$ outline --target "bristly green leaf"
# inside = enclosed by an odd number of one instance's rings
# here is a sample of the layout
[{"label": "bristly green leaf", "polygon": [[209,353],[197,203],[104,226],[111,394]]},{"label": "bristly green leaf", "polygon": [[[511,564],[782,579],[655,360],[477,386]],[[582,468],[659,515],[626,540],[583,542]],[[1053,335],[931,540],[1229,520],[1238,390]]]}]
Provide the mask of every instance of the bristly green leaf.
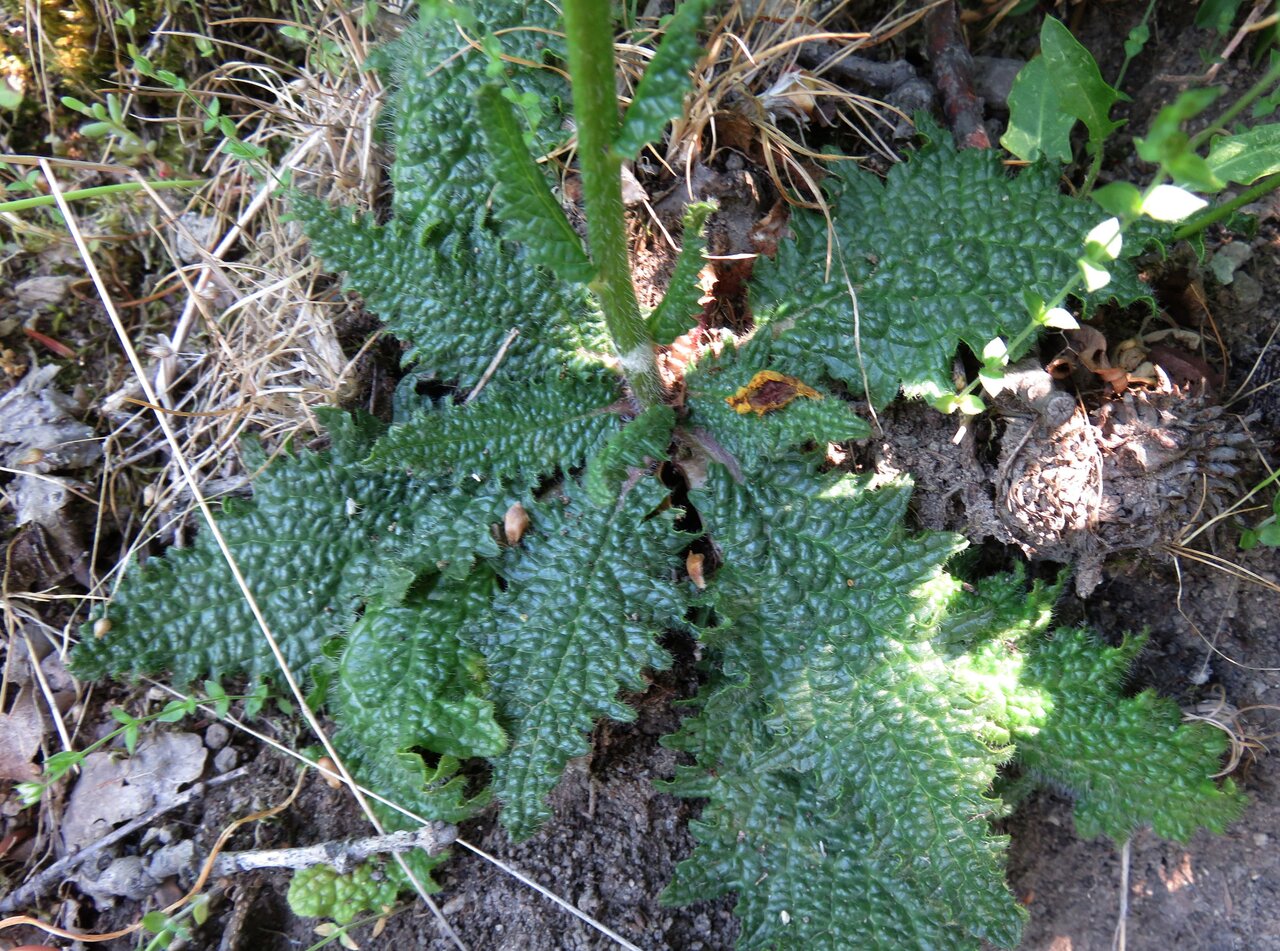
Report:
[{"label": "bristly green leaf", "polygon": [[1041,56],[1028,62],[1016,75],[1008,100],[1009,116],[1008,128],[1000,140],[1000,144],[1023,161],[1034,161],[1042,155],[1066,163],[1072,160],[1070,133],[1077,119],[1065,111],[1060,103],[1055,81],[1045,58]]},{"label": "bristly green leaf", "polygon": [[505,736],[494,718],[492,703],[484,697],[483,659],[461,643],[458,631],[476,615],[483,615],[494,590],[491,574],[478,570],[464,583],[440,586],[428,597],[403,606],[371,605],[353,627],[344,646],[335,687],[335,709],[352,742],[361,742],[377,754],[392,758],[416,748],[459,758],[498,755],[506,746]]},{"label": "bristly green leaf", "polygon": [[1059,103],[1065,112],[1084,122],[1089,131],[1090,151],[1096,151],[1110,134],[1123,124],[1110,119],[1111,108],[1121,99],[1120,94],[1103,79],[1095,59],[1062,22],[1052,17],[1046,17],[1041,28],[1041,50],[1048,78],[1053,83]]},{"label": "bristly green leaf", "polygon": [[[818,450],[825,450],[827,443],[866,438],[872,434],[869,425],[855,413],[851,405],[821,385],[810,387],[819,398],[798,396],[781,408],[759,414],[752,412],[741,413],[729,404],[729,399],[750,385],[756,373],[769,363],[764,357],[767,347],[749,347],[750,352],[727,351],[719,357],[705,356],[687,376],[687,400],[689,405],[692,442],[709,435],[713,443],[703,446],[714,458],[720,450],[732,458],[738,474],[756,474],[772,466],[775,461],[793,453],[796,448],[812,442]],[[780,361],[777,368],[785,368],[785,361]],[[808,380],[796,380],[807,386]]]},{"label": "bristly green leaf", "polygon": [[596,505],[611,505],[617,502],[619,493],[633,472],[642,472],[645,466],[666,458],[675,422],[675,412],[669,405],[651,406],[611,436],[602,448],[589,459],[583,478],[583,485],[589,499]]},{"label": "bristly green leaf", "polygon": [[[333,690],[333,713],[341,728],[333,740],[354,776],[379,794],[426,819],[458,821],[471,814],[489,798],[467,799],[465,778],[456,775],[458,758],[499,755],[507,739],[496,721],[484,681],[483,659],[462,642],[463,629],[487,611],[494,584],[492,572],[480,569],[464,582],[438,585],[428,594],[399,607],[379,603],[372,605],[353,627],[344,647]],[[392,829],[414,827],[413,822],[395,810],[378,806],[378,813]],[[424,750],[441,755],[435,767],[429,769],[420,753]]]},{"label": "bristly green leaf", "polygon": [[304,224],[314,250],[332,270],[346,272],[346,286],[360,293],[368,307],[408,344],[404,357],[446,381],[457,381],[462,387],[475,387],[513,329],[519,334],[505,351],[500,368],[502,375],[539,376],[550,370],[589,366],[608,350],[603,331],[584,289],[553,280],[487,228],[462,233],[446,241],[421,243],[412,228],[396,221],[381,226],[297,194],[292,201],[293,212]]},{"label": "bristly green leaf", "polygon": [[[886,183],[848,163],[837,163],[828,184],[839,258],[826,273],[828,241],[825,219],[814,213],[795,213],[790,222],[796,240],[779,244],[777,259],[757,261],[751,301],[759,329],[749,347],[762,346],[768,336],[777,369],[815,384],[815,375],[824,373],[860,395],[865,391],[876,408],[886,405],[903,385],[908,395],[932,397],[951,392],[950,364],[959,340],[977,354],[996,336],[1013,337],[1025,324],[1024,291],[1049,299],[1076,271],[1076,247],[1099,218],[1093,203],[1061,194],[1055,170],[1038,165],[1011,177],[990,150],[956,150],[947,136],[934,136],[934,143],[890,171]],[[1092,302],[1112,297],[1125,304],[1149,297],[1127,256],[1137,253],[1154,232],[1134,230],[1125,238],[1125,257],[1111,265],[1112,281]],[[949,222],[945,234],[935,226],[940,219]]]},{"label": "bristly green leaf", "polygon": [[[723,625],[707,635],[725,672],[699,698],[700,711],[669,744],[695,754],[699,767],[679,770],[674,789],[682,795],[711,797],[694,832],[703,844],[679,869],[670,897],[681,901],[736,889],[746,948],[922,947],[910,935],[948,947],[977,947],[976,935],[1008,947],[1016,943],[1024,914],[1003,883],[1003,838],[993,835],[985,817],[999,809],[988,790],[1004,752],[989,745],[986,711],[968,704],[952,679],[950,659],[933,650],[928,640],[959,586],[938,571],[959,540],[942,534],[907,538],[900,527],[911,489],[902,484],[871,491],[865,479],[817,475],[810,467],[782,460],[749,484],[738,485],[719,468],[692,499],[724,558],[705,596]],[[896,902],[901,906],[889,917],[900,929],[886,934],[878,919]]]},{"label": "bristly green leaf", "polygon": [[572,227],[551,191],[544,174],[530,154],[513,107],[497,87],[487,85],[477,96],[488,152],[499,167],[495,179],[495,194],[501,219],[506,223],[510,236],[524,244],[532,261],[548,268],[564,280],[589,283],[595,271],[583,248],[581,239]]},{"label": "bristly green leaf", "polygon": [[1044,695],[1042,715],[1014,725],[1018,762],[1040,781],[1074,794],[1077,830],[1086,838],[1104,833],[1119,844],[1143,827],[1151,826],[1159,836],[1186,842],[1199,827],[1221,834],[1241,814],[1245,801],[1229,778],[1220,788],[1212,777],[1227,749],[1226,735],[1206,723],[1181,724],[1181,712],[1175,703],[1148,690],[1128,699],[1119,699],[1119,690],[1144,640],[1135,636],[1116,649],[1099,645],[1091,632],[1062,628],[1036,647],[1023,677],[1024,689]]},{"label": "bristly green leaf", "polygon": [[643,690],[645,668],[666,668],[670,658],[656,641],[663,631],[682,622],[686,602],[670,580],[690,539],[674,530],[672,512],[653,514],[664,498],[664,488],[651,478],[630,489],[617,504],[606,509],[576,501],[579,490],[566,482],[567,500],[554,499],[530,509],[531,527],[497,568],[507,587],[495,599],[492,615],[469,628],[474,647],[484,653],[502,721],[509,729],[511,749],[494,762],[493,794],[504,803],[503,821],[517,838],[529,835],[550,815],[545,799],[569,759],[589,751],[586,734],[599,716],[629,722],[635,713],[617,698],[617,689]]},{"label": "bristly green leaf", "polygon": [[[411,477],[398,469],[372,470],[320,452],[279,457],[257,481],[253,501],[226,500],[218,524],[295,675],[307,679],[326,644],[344,632],[363,596],[387,589],[401,559],[448,567],[454,560],[493,550],[486,513],[502,511],[500,499],[478,491],[443,493],[441,483]],[[255,680],[276,678],[277,664],[212,534],[201,531],[191,549],[173,549],[132,572],[109,606],[110,632],[94,638],[91,623],[73,659],[81,675],[171,673],[176,683],[243,673]]]},{"label": "bristly green leaf", "polygon": [[487,392],[483,399],[472,405],[448,403],[392,428],[373,450],[373,461],[436,472],[451,472],[455,482],[474,475],[515,481],[530,486],[549,474],[581,465],[621,424],[615,406],[621,391],[611,378],[587,380],[549,376]]},{"label": "bristly green leaf", "polygon": [[706,244],[703,231],[707,217],[716,209],[715,203],[697,202],[687,206],[683,216],[682,245],[664,297],[647,319],[649,329],[656,343],[665,347],[690,330],[702,308],[699,302],[703,292],[698,282],[699,275],[705,263],[704,254]]},{"label": "bristly green leaf", "polygon": [[[487,0],[466,7],[453,4],[426,4],[419,17],[397,40],[376,50],[369,63],[386,71],[392,91],[391,119],[396,160],[391,168],[394,218],[422,235],[442,226],[447,230],[465,230],[481,217],[497,170],[486,151],[473,97],[480,88],[492,82],[486,71],[486,52],[470,47],[452,21],[456,18],[471,20],[462,24],[466,35],[477,37],[502,32],[502,50],[512,58],[539,64],[546,57],[564,58],[563,42],[558,33],[558,16],[552,4],[508,0]],[[518,95],[532,91],[543,104],[568,100],[567,85],[555,70],[510,66],[504,82]],[[532,130],[535,152],[548,153],[565,139],[561,114],[546,108],[541,126]]]},{"label": "bristly green leaf", "polygon": [[625,116],[614,148],[617,153],[626,158],[635,158],[645,145],[659,140],[667,123],[682,114],[684,97],[691,87],[690,71],[703,53],[698,41],[698,33],[712,0],[684,0],[673,15],[664,23],[662,40],[648,65]]}]

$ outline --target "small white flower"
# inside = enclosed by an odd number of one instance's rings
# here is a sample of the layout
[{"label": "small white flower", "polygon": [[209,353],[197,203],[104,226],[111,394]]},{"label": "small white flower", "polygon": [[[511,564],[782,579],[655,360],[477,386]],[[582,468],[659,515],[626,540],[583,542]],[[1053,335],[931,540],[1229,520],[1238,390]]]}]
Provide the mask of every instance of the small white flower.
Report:
[{"label": "small white flower", "polygon": [[1111,279],[1110,273],[1105,269],[1097,266],[1085,259],[1081,258],[1078,263],[1085,281],[1086,289],[1092,293],[1108,285]]},{"label": "small white flower", "polygon": [[1175,222],[1180,221],[1207,206],[1208,202],[1178,186],[1167,184],[1163,184],[1156,187],[1143,202],[1141,208],[1142,213],[1156,220],[1167,222]]},{"label": "small white flower", "polygon": [[1086,247],[1095,244],[1101,249],[1101,253],[1107,258],[1113,260],[1119,255],[1122,247],[1121,225],[1118,218],[1112,217],[1102,222],[1091,230],[1085,238]]},{"label": "small white flower", "polygon": [[1052,328],[1064,330],[1073,330],[1079,328],[1079,324],[1071,313],[1062,307],[1054,307],[1047,311],[1043,318],[1044,325]]}]

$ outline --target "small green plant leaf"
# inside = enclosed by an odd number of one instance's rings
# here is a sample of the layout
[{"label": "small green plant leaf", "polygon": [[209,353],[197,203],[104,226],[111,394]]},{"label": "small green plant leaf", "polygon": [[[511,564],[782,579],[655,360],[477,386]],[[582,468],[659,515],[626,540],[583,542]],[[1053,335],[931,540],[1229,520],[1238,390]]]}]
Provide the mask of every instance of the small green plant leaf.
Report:
[{"label": "small green plant leaf", "polygon": [[350,872],[342,873],[328,865],[318,865],[296,871],[290,883],[287,899],[290,908],[297,916],[327,918],[340,925],[346,925],[363,912],[376,911],[395,904],[398,893],[409,884],[396,862],[371,860],[363,863]]},{"label": "small green plant leaf", "polygon": [[1139,156],[1146,161],[1159,164],[1177,183],[1209,194],[1223,188],[1223,182],[1214,175],[1206,160],[1193,151],[1189,138],[1182,128],[1183,124],[1202,113],[1219,95],[1222,90],[1215,88],[1187,90],[1178,96],[1173,103],[1158,112],[1145,137],[1135,138],[1134,143]]},{"label": "small green plant leaf", "polygon": [[1124,43],[1124,51],[1127,59],[1136,58],[1143,50],[1150,39],[1151,34],[1149,25],[1144,20],[1131,30]]},{"label": "small green plant leaf", "polygon": [[682,114],[684,97],[691,87],[690,71],[703,52],[698,42],[698,33],[712,0],[684,0],[663,26],[663,37],[643,76],[625,116],[614,149],[620,156],[634,159],[645,145],[659,140],[667,123]]},{"label": "small green plant leaf", "polygon": [[1196,12],[1195,23],[1197,27],[1215,30],[1221,37],[1229,32],[1237,14],[1244,0],[1201,0]]},{"label": "small green plant leaf", "polygon": [[1097,151],[1109,135],[1123,124],[1110,119],[1111,108],[1121,99],[1119,92],[1105,82],[1093,57],[1062,22],[1052,17],[1045,17],[1040,34],[1042,56],[1046,76],[1054,86],[1060,107],[1068,114],[1084,122],[1089,131],[1090,151]]},{"label": "small green plant leaf", "polygon": [[671,275],[667,290],[662,300],[646,320],[656,344],[666,346],[688,331],[703,307],[698,303],[703,293],[697,281],[705,263],[704,254],[706,244],[703,232],[706,220],[716,207],[713,203],[695,202],[686,207],[683,218],[682,247]]},{"label": "small green plant leaf", "polygon": [[1248,185],[1264,177],[1280,172],[1280,122],[1255,127],[1243,133],[1217,138],[1212,142],[1207,160],[1208,168],[1218,180]]},{"label": "small green plant leaf", "polygon": [[1070,133],[1077,120],[1075,116],[1066,112],[1060,102],[1055,79],[1043,55],[1027,63],[1016,76],[1008,100],[1010,117],[1007,130],[1000,140],[1002,146],[1024,161],[1034,161],[1042,155],[1066,163],[1072,159]]},{"label": "small green plant leaf", "polygon": [[609,378],[590,380],[560,379],[552,375],[537,381],[496,391],[471,406],[452,403],[424,412],[393,428],[374,448],[373,459],[378,463],[451,472],[457,482],[479,473],[531,486],[548,472],[579,466],[619,428],[619,416],[611,409],[621,395],[618,386]]},{"label": "small green plant leaf", "polygon": [[1113,182],[1092,191],[1090,197],[1102,208],[1110,214],[1130,221],[1142,213],[1142,193],[1137,187],[1127,182]]},{"label": "small green plant leaf", "polygon": [[564,280],[589,283],[595,270],[583,249],[581,239],[571,226],[560,205],[553,195],[544,174],[530,155],[513,106],[496,86],[488,86],[479,91],[478,101],[488,151],[502,169],[495,177],[495,194],[501,217],[508,227],[511,237],[526,244],[531,262],[547,267]]},{"label": "small green plant leaf", "polygon": [[665,405],[649,407],[613,435],[589,461],[583,477],[583,485],[589,499],[596,505],[611,505],[616,503],[620,491],[633,473],[642,473],[645,467],[665,458],[675,423],[675,410]]}]

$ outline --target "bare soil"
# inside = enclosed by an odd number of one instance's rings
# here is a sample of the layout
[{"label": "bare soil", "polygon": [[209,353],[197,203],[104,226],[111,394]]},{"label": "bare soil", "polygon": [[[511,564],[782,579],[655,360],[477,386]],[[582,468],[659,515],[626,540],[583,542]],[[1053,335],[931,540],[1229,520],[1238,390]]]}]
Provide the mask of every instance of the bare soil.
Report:
[{"label": "bare soil", "polygon": [[[657,900],[675,865],[692,850],[688,827],[700,804],[670,797],[656,783],[671,776],[678,756],[658,745],[682,715],[672,702],[692,695],[698,683],[692,643],[673,636],[674,670],[654,676],[650,690],[631,699],[639,714],[634,724],[600,724],[589,757],[573,762],[552,798],[556,817],[533,839],[512,845],[491,810],[463,826],[462,837],[542,884],[646,950],[719,951],[734,946],[732,900],[668,909]],[[1280,703],[1280,594],[1193,559],[1150,550],[1108,559],[1099,585],[1087,600],[1070,594],[1059,609],[1064,621],[1087,621],[1107,638],[1145,629],[1150,639],[1131,681],[1134,690],[1152,687],[1189,709],[1218,700],[1240,710]],[[1239,724],[1258,739],[1232,775],[1252,799],[1246,815],[1223,837],[1200,835],[1184,846],[1139,834],[1129,846],[1124,931],[1127,948],[1199,951],[1280,951],[1280,763],[1260,748],[1279,720],[1273,711],[1253,709]],[[1031,915],[1022,947],[1031,951],[1106,951],[1114,946],[1122,895],[1122,855],[1109,841],[1082,841],[1074,832],[1068,800],[1047,790],[1025,802],[1003,826],[1012,837],[1010,884]],[[437,903],[464,943],[476,951],[550,951],[612,948],[615,944],[478,855],[460,847],[439,876]],[[1214,230],[1207,239],[1209,255],[1230,243],[1247,242],[1252,252],[1231,285],[1221,285],[1208,268],[1189,265],[1185,277],[1200,280],[1213,328],[1223,340],[1229,364],[1219,393],[1234,394],[1256,363],[1255,386],[1280,377],[1280,341],[1263,348],[1280,320],[1280,208],[1273,203],[1254,237]],[[208,777],[248,764],[243,780],[214,787],[90,863],[96,869],[123,855],[148,856],[164,841],[194,840],[197,854],[206,854],[228,821],[282,801],[293,787],[295,772],[286,757],[234,730],[228,742],[211,721],[187,721],[175,728],[201,737],[208,748]],[[312,946],[315,922],[297,920],[286,909],[284,873],[260,873],[214,884],[213,916],[186,947],[222,951],[271,951]],[[1152,41],[1129,70],[1130,128],[1139,132],[1180,87],[1164,78],[1202,72],[1201,50],[1221,48],[1220,39],[1192,27],[1193,6],[1175,0],[1161,0],[1152,23]],[[312,776],[287,812],[239,832],[230,848],[280,847],[366,834],[368,828],[349,798]],[[40,816],[20,811],[8,780],[0,780],[0,894],[57,855],[55,830],[76,788],[62,789]],[[156,905],[157,896],[96,906],[69,877],[39,907],[44,918],[75,929],[105,931],[127,925]],[[1145,0],[1073,6],[1078,34],[1097,56],[1107,77],[1116,75],[1124,37],[1141,16]],[[361,948],[453,948],[434,916],[419,903],[396,910],[376,937],[372,923],[352,931]],[[1254,440],[1240,480],[1246,487],[1261,478],[1257,457],[1280,463],[1279,386],[1229,407],[1232,412],[1259,414],[1247,424]],[[32,561],[19,566],[63,592],[81,591],[91,531],[53,542],[54,568]],[[767,192],[751,204],[729,174],[719,180],[737,210],[712,225],[722,252],[733,253],[773,203]],[[1200,537],[1195,544],[1275,583],[1280,582],[1280,551],[1238,552],[1232,527]],[[1038,16],[1011,17],[998,32],[972,42],[978,54],[1025,57],[1034,49]],[[91,738],[115,726],[108,709],[139,694],[109,685],[77,699],[80,737]],[[101,355],[66,371],[85,389],[85,406],[120,385],[119,359]],[[395,353],[385,348],[365,362],[361,399],[380,408],[387,400]],[[944,504],[922,468],[916,509],[922,528],[963,519],[964,512]],[[1124,134],[1110,145],[1104,176],[1138,180],[1143,172]],[[1218,75],[1238,94],[1256,74],[1248,41]],[[925,448],[945,446],[949,433],[919,418],[898,441]],[[0,933],[0,950],[26,943],[81,947],[22,926]],[[66,263],[47,256],[5,265],[11,278],[65,271]],[[66,314],[66,335],[95,339],[93,307],[85,306]],[[20,363],[32,346],[16,324],[2,327],[10,362]],[[277,716],[260,727],[287,745],[298,742],[292,722]],[[369,328],[356,324],[340,331],[350,353],[361,348]],[[982,556],[1000,566],[1022,556],[988,541]],[[53,601],[42,608],[45,623],[57,630],[67,617],[65,606]],[[22,693],[18,680],[5,687],[5,713],[14,714]],[[16,625],[10,625],[6,672],[20,661]],[[660,283],[667,267],[656,253],[640,269]],[[7,510],[0,515],[4,545],[20,537]],[[141,947],[136,936],[96,945],[110,950]],[[42,666],[58,693],[56,660]],[[20,316],[11,296],[2,305]]]}]

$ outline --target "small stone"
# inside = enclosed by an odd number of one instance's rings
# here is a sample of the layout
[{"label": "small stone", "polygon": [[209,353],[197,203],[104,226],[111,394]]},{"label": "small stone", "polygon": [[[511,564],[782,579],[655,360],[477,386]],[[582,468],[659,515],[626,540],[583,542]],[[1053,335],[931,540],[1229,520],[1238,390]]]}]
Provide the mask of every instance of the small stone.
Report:
[{"label": "small stone", "polygon": [[67,297],[68,290],[74,279],[66,276],[38,276],[21,281],[12,288],[18,307],[36,311],[46,310],[57,306]]},{"label": "small stone", "polygon": [[205,746],[211,750],[220,750],[227,745],[230,737],[230,731],[224,724],[216,722],[207,726],[204,736]]},{"label": "small stone", "polygon": [[1248,274],[1241,271],[1234,276],[1233,287],[1234,297],[1241,308],[1252,309],[1260,303],[1264,292],[1258,281]]},{"label": "small stone", "polygon": [[974,56],[976,93],[985,100],[987,105],[1001,112],[1008,112],[1007,102],[1015,79],[1018,73],[1026,64],[1025,60],[999,57]]},{"label": "small stone", "polygon": [[1232,285],[1237,270],[1252,257],[1253,249],[1249,244],[1241,241],[1236,241],[1223,246],[1214,254],[1210,264],[1211,270],[1221,285]]},{"label": "small stone", "polygon": [[212,248],[216,235],[217,219],[194,212],[186,212],[179,220],[180,227],[175,228],[175,249],[179,259],[186,263],[192,263],[202,259]]},{"label": "small stone", "polygon": [[229,746],[220,750],[216,755],[213,762],[215,771],[219,774],[228,772],[236,767],[238,760],[238,753],[234,748]]},{"label": "small stone", "polygon": [[1269,834],[1262,832],[1253,833],[1253,840],[1256,846],[1261,847],[1265,847],[1269,841]]}]

